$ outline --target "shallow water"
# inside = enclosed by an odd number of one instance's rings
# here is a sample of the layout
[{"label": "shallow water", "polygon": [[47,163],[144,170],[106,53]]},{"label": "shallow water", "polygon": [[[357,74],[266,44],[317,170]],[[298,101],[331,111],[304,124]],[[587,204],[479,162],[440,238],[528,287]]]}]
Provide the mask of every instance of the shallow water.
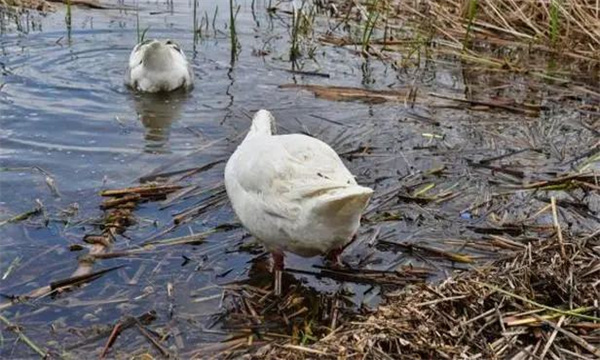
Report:
[{"label": "shallow water", "polygon": [[[117,188],[134,185],[138,178],[165,164],[179,161],[200,164],[231,154],[239,135],[250,125],[247,114],[264,107],[271,109],[279,119],[280,127],[290,131],[323,127],[322,121],[309,114],[343,119],[347,126],[360,125],[360,117],[346,118],[344,111],[359,111],[366,115],[369,109],[363,105],[341,104],[332,108],[329,102],[314,100],[310,95],[277,89],[278,85],[295,81],[298,77],[285,71],[291,66],[287,61],[288,42],[287,27],[283,20],[269,17],[266,11],[267,4],[259,1],[254,4],[259,14],[254,20],[249,2],[241,2],[237,22],[241,51],[232,65],[228,33],[228,1],[199,4],[199,14],[214,14],[217,5],[216,33],[210,28],[207,37],[194,42],[192,5],[184,1],[172,3],[140,3],[139,21],[142,28],[149,28],[147,36],[176,39],[190,58],[196,75],[196,87],[192,93],[167,96],[139,96],[123,86],[123,75],[128,56],[137,39],[137,17],[135,11],[74,9],[72,31],[67,33],[63,10],[35,20],[42,30],[18,31],[9,28],[1,37],[3,73],[0,110],[2,153],[1,214],[6,218],[33,208],[38,198],[52,216],[75,202],[80,210],[73,223],[100,215],[98,191],[105,188]],[[209,341],[221,338],[219,334],[191,332],[188,320],[196,330],[205,326],[211,315],[217,313],[221,290],[209,285],[247,277],[249,254],[224,253],[239,243],[243,233],[237,231],[233,236],[217,238],[202,246],[180,248],[153,256],[102,262],[101,268],[124,263],[127,267],[63,298],[42,300],[35,305],[40,312],[30,313],[31,309],[16,307],[5,313],[16,322],[42,325],[29,336],[46,338],[51,324],[59,331],[74,327],[84,330],[91,325],[110,325],[125,315],[135,315],[154,308],[164,318],[170,306],[177,306],[177,321],[184,321],[185,346],[179,350],[192,349],[197,340]],[[69,277],[77,266],[77,253],[67,252],[68,245],[80,243],[81,237],[92,228],[84,224],[66,225],[51,220],[47,227],[35,224],[3,225],[0,258],[2,273],[18,258],[17,266],[0,284],[1,293],[22,294],[55,280]],[[168,236],[199,232],[234,219],[229,208],[220,210]],[[328,58],[326,71],[348,83],[361,83],[346,62],[337,66]],[[141,209],[136,215],[164,224],[170,222],[170,212],[148,206]],[[150,221],[138,225],[131,243],[143,240],[156,232]],[[206,174],[207,187],[220,182],[222,167]],[[3,346],[0,355],[28,354],[28,348]],[[165,297],[167,283],[174,284],[175,296],[170,301]],[[79,336],[58,340],[64,346],[78,342]],[[59,192],[54,194],[46,183],[47,176],[52,178]],[[252,56],[256,49],[271,53],[266,57]],[[183,254],[195,261],[181,268]],[[318,63],[310,61],[305,66],[318,69]],[[306,262],[291,258],[289,264]],[[205,298],[200,303],[193,303],[194,298]],[[328,286],[325,280],[319,287]]]},{"label": "shallow water", "polygon": [[[592,136],[580,128],[575,115],[556,109],[537,118],[453,109],[439,109],[428,103],[411,108],[400,104],[371,104],[322,100],[307,92],[279,88],[283,83],[315,84],[383,89],[408,87],[416,83],[427,91],[461,95],[474,83],[519,84],[490,93],[518,99],[539,99],[541,93],[519,77],[492,81],[476,72],[466,73],[459,62],[425,63],[417,69],[397,72],[375,60],[365,62],[347,49],[318,45],[313,59],[306,57],[298,61],[302,70],[328,73],[329,78],[292,74],[289,60],[289,15],[268,14],[269,1],[241,1],[236,23],[241,48],[233,63],[228,32],[228,1],[200,2],[198,14],[212,19],[218,5],[215,25],[195,41],[193,33],[193,4],[186,1],[139,3],[139,19],[135,10],[90,10],[74,7],[71,32],[66,29],[63,9],[44,17],[32,17],[29,28],[5,23],[0,42],[2,72],[0,95],[0,218],[5,219],[36,207],[35,198],[42,202],[50,219],[47,225],[40,219],[0,227],[0,277],[17,258],[19,264],[0,281],[0,294],[23,294],[49,282],[69,277],[76,268],[78,253],[68,251],[69,245],[80,244],[82,236],[94,229],[91,219],[100,216],[98,190],[136,185],[139,178],[168,163],[180,168],[203,165],[230,155],[249,124],[249,115],[262,107],[274,111],[281,132],[307,132],[336,145],[361,183],[373,186],[380,193],[403,184],[402,180],[418,171],[446,166],[446,172],[438,184],[441,188],[461,190],[461,196],[436,206],[401,205],[388,210],[401,212],[400,220],[364,225],[364,239],[373,233],[400,241],[426,240],[432,242],[475,237],[467,228],[481,223],[485,218],[462,212],[493,191],[488,178],[466,167],[466,160],[487,159],[510,150],[545,147],[547,139],[562,134],[553,145],[570,153],[582,153],[591,143]],[[220,312],[220,284],[247,279],[255,253],[238,249],[245,239],[243,230],[238,229],[213,236],[201,245],[175,247],[137,257],[103,260],[98,269],[120,264],[127,266],[67,295],[12,307],[3,314],[24,326],[32,337],[60,350],[89,336],[93,326],[111,326],[122,317],[156,309],[163,329],[184,334],[175,347],[183,355],[203,343],[220,340],[225,333],[206,330]],[[139,28],[149,28],[146,37],[171,38],[179,42],[193,64],[197,85],[191,93],[157,97],[136,95],[123,86],[123,75],[130,50],[136,42]],[[174,208],[161,209],[150,203],[135,212],[140,220],[115,247],[122,249],[144,242],[172,221],[173,214],[198,202],[193,197]],[[422,263],[421,258],[358,246],[348,252],[346,261],[356,264],[370,252],[376,253],[373,268],[392,269],[399,264]],[[199,233],[236,220],[226,204],[169,233],[166,237]],[[547,153],[529,152],[521,155],[516,163],[526,169],[542,157],[549,168],[562,169],[566,160],[551,150]],[[326,292],[345,286],[333,281],[297,275],[295,279],[313,289]],[[377,305],[380,297],[367,286],[354,284],[355,304]],[[222,164],[202,174],[198,183],[209,189],[221,183]],[[0,357],[31,354],[26,346],[0,346]],[[290,257],[287,266],[308,269],[322,260]],[[56,215],[76,202],[79,212],[65,225]],[[324,31],[329,25],[327,19],[317,17],[317,28]],[[130,351],[145,341],[139,339],[121,348]],[[429,181],[413,181],[413,192]],[[440,276],[453,265],[437,265]],[[174,297],[167,296],[167,284],[173,284]],[[56,185],[56,192],[46,183],[49,177]],[[531,136],[531,129],[539,130],[542,136]],[[362,146],[370,150],[348,154]],[[88,347],[97,350],[105,340]],[[134,7],[126,2],[114,5]]]}]

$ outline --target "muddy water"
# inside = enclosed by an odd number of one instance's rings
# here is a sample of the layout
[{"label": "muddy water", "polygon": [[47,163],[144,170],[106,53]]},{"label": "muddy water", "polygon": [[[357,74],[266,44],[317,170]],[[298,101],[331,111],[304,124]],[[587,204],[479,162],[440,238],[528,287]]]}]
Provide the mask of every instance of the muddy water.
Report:
[{"label": "muddy water", "polygon": [[[200,2],[196,19],[206,16],[211,24],[195,39],[193,32],[193,4],[186,1],[139,3],[139,12],[128,2],[113,4],[126,9],[100,10],[74,9],[71,30],[66,29],[64,9],[43,17],[33,15],[18,25],[5,19],[0,40],[0,145],[0,218],[5,219],[35,208],[37,199],[44,205],[45,215],[0,227],[0,294],[20,295],[56,280],[69,277],[77,266],[77,252],[69,252],[69,245],[80,244],[83,235],[94,230],[95,219],[100,216],[98,190],[135,185],[140,177],[171,164],[176,168],[199,166],[228,157],[249,125],[249,113],[267,107],[276,115],[280,132],[306,132],[334,144],[360,182],[375,187],[379,195],[400,186],[407,177],[412,185],[409,194],[434,181],[439,188],[461,193],[450,202],[424,206],[412,203],[387,207],[389,220],[364,225],[363,243],[349,250],[346,260],[351,264],[389,270],[398,265],[423,263],[423,259],[387,249],[374,250],[372,238],[405,241],[427,240],[441,246],[444,240],[478,237],[467,228],[485,222],[485,216],[464,210],[494,192],[488,177],[466,167],[466,161],[493,157],[526,148],[536,149],[519,154],[516,164],[533,173],[541,158],[552,171],[568,168],[564,154],[582,153],[589,148],[594,134],[587,134],[575,114],[557,109],[538,117],[438,108],[428,103],[406,108],[403,104],[371,104],[315,99],[310,93],[279,88],[283,83],[314,84],[386,89],[417,85],[427,90],[459,96],[490,80],[486,76],[465,72],[460,63],[443,61],[397,72],[377,61],[364,61],[349,50],[312,43],[303,48],[305,56],[295,65],[303,70],[329,74],[329,78],[289,73],[290,16],[268,12],[269,1],[240,1],[236,22],[240,47],[232,60],[229,32],[229,1]],[[171,247],[140,256],[102,261],[98,268],[121,265],[125,267],[73,292],[6,309],[2,314],[23,326],[41,345],[63,350],[111,326],[122,317],[155,310],[159,316],[157,330],[177,335],[170,342],[179,355],[191,352],[201,344],[221,340],[227,333],[211,326],[220,313],[221,285],[254,276],[252,261],[261,249],[240,247],[249,240],[240,228],[211,237],[200,245]],[[148,28],[146,37],[170,38],[179,42],[190,59],[196,75],[196,88],[190,93],[156,97],[136,95],[122,85],[127,58],[138,37],[139,29]],[[140,221],[117,242],[116,249],[132,248],[153,236],[172,221],[172,215],[197,203],[201,196],[162,210],[155,204],[144,205],[136,214]],[[172,237],[201,232],[236,221],[226,203],[163,237]],[[520,78],[500,79],[485,96],[504,96],[541,101],[539,88],[532,88]],[[377,305],[379,289],[351,283],[355,304]],[[349,284],[295,275],[292,279],[324,293]],[[204,173],[195,181],[211,190],[222,181],[222,164]],[[21,343],[6,341],[0,347],[0,357],[32,355],[31,350]],[[415,180],[414,173],[445,167],[444,175],[436,179]],[[305,260],[290,256],[288,266],[305,269],[322,262],[319,258]],[[126,354],[146,344],[142,338],[115,346]],[[99,351],[106,338],[69,351]],[[322,32],[333,24],[318,16],[314,28]],[[430,264],[442,274],[453,264]],[[517,207],[530,200],[525,195],[514,200]],[[542,150],[550,139],[554,139],[552,150]],[[14,339],[14,334],[2,333],[7,340]],[[510,216],[527,213],[525,207]],[[584,231],[593,225],[582,223]]]}]

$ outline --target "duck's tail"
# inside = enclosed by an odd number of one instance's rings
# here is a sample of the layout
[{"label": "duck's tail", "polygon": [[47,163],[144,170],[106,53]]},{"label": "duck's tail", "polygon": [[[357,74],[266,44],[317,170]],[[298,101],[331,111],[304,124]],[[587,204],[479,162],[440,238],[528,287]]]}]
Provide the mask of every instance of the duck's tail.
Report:
[{"label": "duck's tail", "polygon": [[355,185],[334,190],[321,196],[318,203],[314,209],[317,214],[328,216],[335,215],[342,218],[353,217],[359,217],[364,209],[365,209],[373,194],[373,190],[371,188]]}]

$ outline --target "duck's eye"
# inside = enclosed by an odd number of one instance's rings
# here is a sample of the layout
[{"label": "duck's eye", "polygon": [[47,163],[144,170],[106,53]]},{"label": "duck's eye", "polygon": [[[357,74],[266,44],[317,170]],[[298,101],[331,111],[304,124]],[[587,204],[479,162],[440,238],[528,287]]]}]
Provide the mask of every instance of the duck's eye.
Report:
[{"label": "duck's eye", "polygon": [[167,40],[166,43],[168,45],[173,45],[174,44],[171,40]]}]

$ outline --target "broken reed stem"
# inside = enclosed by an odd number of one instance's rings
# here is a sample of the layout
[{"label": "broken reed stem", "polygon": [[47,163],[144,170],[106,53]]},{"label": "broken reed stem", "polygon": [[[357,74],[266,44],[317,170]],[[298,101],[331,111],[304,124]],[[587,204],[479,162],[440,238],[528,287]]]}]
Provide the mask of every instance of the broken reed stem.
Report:
[{"label": "broken reed stem", "polygon": [[589,352],[593,354],[600,359],[600,349],[589,343],[582,338],[569,331],[564,329],[553,323],[545,320],[542,320],[543,323],[555,329],[554,330],[559,332]]},{"label": "broken reed stem", "polygon": [[564,310],[542,304],[521,296],[502,289],[496,286],[490,284],[479,282],[474,282],[476,283],[511,297],[522,301],[543,309],[555,312],[561,314],[580,318],[588,320],[600,322],[600,318],[592,316],[581,314],[576,311],[570,310]]},{"label": "broken reed stem", "polygon": [[127,196],[125,195],[133,196],[138,193],[140,196],[144,196],[163,195],[180,190],[183,186],[175,185],[153,185],[147,186],[142,185],[142,186],[123,188],[122,189],[108,190],[101,191],[100,195],[104,197]]},{"label": "broken reed stem", "polygon": [[[553,314],[549,315],[545,315],[541,316],[537,315],[534,318],[533,316],[522,319],[512,320],[506,321],[506,326],[520,326],[532,324],[537,325],[542,320],[549,320],[557,318],[563,316],[560,314]],[[576,309],[570,310],[574,312],[582,313],[594,310],[597,308],[595,307],[582,307]]]},{"label": "broken reed stem", "polygon": [[539,357],[542,359],[544,359],[546,355],[554,341],[558,333],[558,328],[560,328],[565,320],[565,316],[563,315],[562,315],[557,323],[555,328],[548,340],[542,351],[541,355]]},{"label": "broken reed stem", "polygon": [[553,196],[551,199],[552,210],[554,225],[556,229],[558,236],[560,246],[561,250],[561,254],[562,258],[566,260],[567,258],[564,244],[564,240],[562,234],[562,230],[560,224],[558,220],[558,216],[555,197]]},{"label": "broken reed stem", "polygon": [[40,214],[42,212],[42,208],[38,206],[34,209],[17,215],[11,218],[4,220],[0,221],[0,227],[8,223],[13,223],[25,220],[32,216]]},{"label": "broken reed stem", "polygon": [[168,358],[172,358],[172,354],[152,335],[147,331],[142,323],[137,319],[135,319],[135,324],[138,330],[161,354],[164,357]]},{"label": "broken reed stem", "polygon": [[0,313],[0,320],[6,324],[10,329],[16,333],[22,341],[26,344],[42,358],[47,358],[48,353],[44,351],[30,339],[20,330],[20,328],[2,315]]}]

